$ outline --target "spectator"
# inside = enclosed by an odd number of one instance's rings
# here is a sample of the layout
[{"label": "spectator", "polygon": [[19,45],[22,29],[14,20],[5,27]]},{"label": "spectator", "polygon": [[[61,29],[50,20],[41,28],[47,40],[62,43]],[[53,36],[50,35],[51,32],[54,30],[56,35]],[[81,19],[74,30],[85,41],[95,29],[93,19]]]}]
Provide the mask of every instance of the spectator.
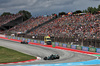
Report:
[{"label": "spectator", "polygon": [[100,26],[99,28],[100,22],[100,18],[96,17],[97,16],[99,15],[85,14],[87,15],[77,16],[64,16],[60,17],[53,21],[41,27],[30,33],[30,35],[36,35],[34,34],[44,35],[42,34],[46,35],[50,35],[54,34],[56,36],[72,37],[81,37],[85,38],[83,37],[88,38],[100,38]]}]

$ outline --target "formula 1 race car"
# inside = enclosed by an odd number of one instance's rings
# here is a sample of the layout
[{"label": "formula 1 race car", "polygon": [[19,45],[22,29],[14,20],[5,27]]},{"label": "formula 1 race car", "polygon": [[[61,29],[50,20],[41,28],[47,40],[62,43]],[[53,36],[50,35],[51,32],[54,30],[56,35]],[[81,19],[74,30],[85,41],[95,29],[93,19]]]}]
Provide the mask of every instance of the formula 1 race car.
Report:
[{"label": "formula 1 race car", "polygon": [[28,42],[26,41],[21,41],[21,44],[28,44]]},{"label": "formula 1 race car", "polygon": [[44,60],[50,60],[59,59],[60,57],[60,56],[56,54],[54,56],[53,54],[47,57],[44,57]]}]

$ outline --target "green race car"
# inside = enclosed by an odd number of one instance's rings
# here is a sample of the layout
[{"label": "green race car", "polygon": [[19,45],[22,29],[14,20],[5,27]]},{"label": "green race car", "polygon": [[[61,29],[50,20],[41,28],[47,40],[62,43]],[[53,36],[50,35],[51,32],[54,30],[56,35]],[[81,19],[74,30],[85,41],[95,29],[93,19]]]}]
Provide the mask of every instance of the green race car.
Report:
[{"label": "green race car", "polygon": [[61,57],[57,54],[53,55],[53,54],[47,57],[44,57],[44,60],[50,60],[59,59]]}]

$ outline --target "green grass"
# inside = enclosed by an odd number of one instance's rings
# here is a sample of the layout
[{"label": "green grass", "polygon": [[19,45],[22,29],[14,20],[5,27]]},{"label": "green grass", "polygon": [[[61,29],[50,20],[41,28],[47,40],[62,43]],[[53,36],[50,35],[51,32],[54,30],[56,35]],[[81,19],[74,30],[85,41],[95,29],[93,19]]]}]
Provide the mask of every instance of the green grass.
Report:
[{"label": "green grass", "polygon": [[6,63],[13,62],[24,61],[32,59],[36,59],[36,57],[24,54],[20,52],[10,49],[3,47],[0,46],[0,63]]}]

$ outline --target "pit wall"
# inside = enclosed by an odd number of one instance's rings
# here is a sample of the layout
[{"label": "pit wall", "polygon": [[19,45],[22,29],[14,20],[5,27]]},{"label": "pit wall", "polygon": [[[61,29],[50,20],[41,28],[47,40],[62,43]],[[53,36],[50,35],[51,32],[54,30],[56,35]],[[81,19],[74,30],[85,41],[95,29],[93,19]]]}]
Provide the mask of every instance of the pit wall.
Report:
[{"label": "pit wall", "polygon": [[[52,42],[52,45],[53,47],[58,46],[66,48],[76,49],[79,50],[93,52],[100,53],[100,48],[88,47],[80,46],[74,45],[63,43],[56,42]],[[24,40],[29,42],[38,43],[44,45],[44,41],[31,39],[20,37],[15,37],[9,36],[5,36],[6,38],[11,39]]]}]

